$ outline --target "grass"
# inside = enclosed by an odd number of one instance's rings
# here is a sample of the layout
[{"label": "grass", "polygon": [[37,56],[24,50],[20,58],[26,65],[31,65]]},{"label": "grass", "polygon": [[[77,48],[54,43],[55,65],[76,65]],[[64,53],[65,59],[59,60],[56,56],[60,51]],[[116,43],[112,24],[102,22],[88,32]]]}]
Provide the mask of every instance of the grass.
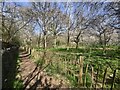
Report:
[{"label": "grass", "polygon": [[74,86],[75,88],[78,87],[78,83],[77,79],[70,75],[65,75],[66,77],[70,82],[73,88]]},{"label": "grass", "polygon": [[[88,46],[88,48],[77,48],[79,49],[72,48],[66,49],[68,48],[53,48],[47,49],[47,51],[52,52],[54,52],[54,56],[55,58],[53,59],[55,59],[53,63],[53,66],[50,66],[47,68],[46,69],[47,72],[54,75],[55,74],[62,74],[62,72],[67,73],[65,72],[64,72],[64,68],[60,68],[64,66],[60,66],[65,63],[66,67],[70,70],[74,71],[80,68],[77,68],[73,65],[71,64],[70,66],[69,61],[73,60],[77,60],[79,59],[79,55],[75,54],[77,53],[81,53],[85,56],[84,60],[84,64],[89,63],[89,64],[93,64],[94,68],[94,71],[96,71],[98,67],[98,65],[100,66],[100,70],[102,70],[99,76],[100,80],[102,80],[103,74],[104,69],[108,66],[107,63],[108,62],[110,63],[111,67],[115,69],[116,68],[118,67],[118,63],[120,56],[119,57],[120,53],[120,49],[110,49],[106,50],[106,51],[105,53],[102,49],[98,48],[91,48],[91,50]],[[70,82],[73,87],[77,87],[77,83],[78,84],[75,78],[71,75],[64,74],[66,75],[63,76],[67,77],[67,80],[68,78]],[[87,87],[90,87],[91,85],[91,79],[90,75],[87,75]],[[110,73],[111,70],[108,70],[109,73],[107,74],[112,74],[113,72]],[[39,51],[44,51],[43,49],[39,49]],[[89,67],[88,72],[90,72],[90,68]],[[57,62],[58,64],[59,67],[57,67]],[[56,52],[59,54],[55,54]],[[116,86],[117,88],[117,83]],[[59,71],[60,69],[60,73]],[[72,53],[74,54],[71,54]],[[67,62],[69,63],[66,63]]]},{"label": "grass", "polygon": [[85,48],[87,49],[83,48],[77,48],[79,49],[72,48],[66,49],[68,48],[50,48],[49,51],[57,52],[61,52],[62,54],[62,52],[66,53],[64,52],[68,53],[66,52],[71,53],[81,53],[86,56],[90,56],[88,55],[95,56],[99,56],[104,57],[102,56],[114,58],[116,57],[120,58],[120,50],[118,49],[114,49],[116,50],[112,49],[111,50],[109,49],[104,52],[102,49],[94,48],[93,47],[90,51],[90,48]]},{"label": "grass", "polygon": [[[97,47],[93,48],[95,47],[90,47],[82,48],[82,47],[77,49],[75,48],[68,48],[70,49],[64,48],[51,48],[47,49],[47,51],[56,52],[63,53],[67,53],[72,54],[70,53],[75,54],[77,54],[87,56],[92,56],[90,57],[97,56],[104,57],[113,58],[117,58],[115,57],[120,58],[120,49],[115,47],[116,46],[111,47],[113,46],[107,48],[112,48],[110,49],[105,50],[107,51],[102,51],[104,50],[99,47],[95,48]],[[36,48],[37,51],[45,52],[43,51],[46,51],[42,48],[38,48],[40,49]]]},{"label": "grass", "polygon": [[21,62],[19,58],[17,61],[17,68],[16,77],[14,81],[13,80],[14,84],[13,82],[13,88],[15,88],[17,90],[21,90],[23,87],[23,81],[19,79],[21,78],[17,76],[19,76],[19,74],[18,70],[20,66],[20,62]]},{"label": "grass", "polygon": [[79,49],[72,48],[66,49],[68,48],[52,48],[48,50],[59,52],[69,52],[76,53],[80,53],[80,52],[84,53],[86,51],[82,48],[77,48]]},{"label": "grass", "polygon": [[23,87],[23,82],[20,80],[16,79],[14,82],[14,87],[12,88],[15,88],[17,90],[21,90]]}]

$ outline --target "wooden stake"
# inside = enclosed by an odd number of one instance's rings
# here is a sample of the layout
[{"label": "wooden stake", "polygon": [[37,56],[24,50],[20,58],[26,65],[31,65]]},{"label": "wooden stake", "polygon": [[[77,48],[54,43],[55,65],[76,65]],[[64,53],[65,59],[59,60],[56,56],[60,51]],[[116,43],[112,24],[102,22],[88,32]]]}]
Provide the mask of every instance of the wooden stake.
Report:
[{"label": "wooden stake", "polygon": [[98,66],[96,78],[95,89],[97,90],[97,86],[99,74],[99,66]]},{"label": "wooden stake", "polygon": [[92,80],[91,89],[93,87],[94,79],[93,80],[94,76],[94,68],[91,64],[91,70],[92,68],[91,73],[91,82]]},{"label": "wooden stake", "polygon": [[112,81],[111,88],[110,90],[114,89],[113,88],[114,82],[115,80],[116,70],[114,70]]},{"label": "wooden stake", "polygon": [[79,85],[82,86],[83,86],[83,82],[82,78],[83,72],[83,56],[80,56],[80,64],[79,77]]},{"label": "wooden stake", "polygon": [[84,80],[84,87],[86,87],[87,83],[86,82],[86,78],[88,69],[88,65],[87,63],[86,67]]}]

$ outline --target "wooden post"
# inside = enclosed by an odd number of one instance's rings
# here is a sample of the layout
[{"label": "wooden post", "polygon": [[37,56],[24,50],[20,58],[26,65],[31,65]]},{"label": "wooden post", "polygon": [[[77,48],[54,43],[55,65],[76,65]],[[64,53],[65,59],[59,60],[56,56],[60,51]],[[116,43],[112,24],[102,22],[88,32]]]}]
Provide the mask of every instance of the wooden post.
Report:
[{"label": "wooden post", "polygon": [[82,78],[83,72],[83,56],[80,56],[80,64],[79,77],[79,85],[82,86],[83,86],[83,82]]},{"label": "wooden post", "polygon": [[107,73],[107,69],[106,67],[104,74],[102,86],[102,90],[104,89],[105,80]]},{"label": "wooden post", "polygon": [[34,54],[35,50],[34,47],[31,52],[31,54]]},{"label": "wooden post", "polygon": [[111,87],[110,90],[114,89],[113,88],[115,78],[116,72],[116,70],[114,70],[112,81]]},{"label": "wooden post", "polygon": [[99,66],[98,66],[96,78],[95,89],[97,90],[97,86],[99,74]]},{"label": "wooden post", "polygon": [[29,55],[30,53],[30,56],[32,51],[30,47],[29,49]]},{"label": "wooden post", "polygon": [[91,64],[91,80],[92,82],[91,87],[92,89],[94,82],[94,78],[93,80],[94,76],[94,68]]},{"label": "wooden post", "polygon": [[87,63],[86,67],[84,79],[84,86],[85,88],[87,83],[86,82],[86,78],[88,69],[88,65]]},{"label": "wooden post", "polygon": [[27,44],[25,47],[25,51],[27,51]]}]

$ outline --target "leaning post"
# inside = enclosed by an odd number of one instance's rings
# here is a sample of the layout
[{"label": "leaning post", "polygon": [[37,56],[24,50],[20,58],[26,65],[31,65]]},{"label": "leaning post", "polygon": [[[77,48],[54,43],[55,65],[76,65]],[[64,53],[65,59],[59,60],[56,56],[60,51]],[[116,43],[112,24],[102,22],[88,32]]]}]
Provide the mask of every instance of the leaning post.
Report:
[{"label": "leaning post", "polygon": [[79,61],[80,65],[79,76],[79,84],[81,88],[83,85],[83,78],[82,80],[83,74],[83,61],[84,57],[82,56],[80,56],[80,63]]}]

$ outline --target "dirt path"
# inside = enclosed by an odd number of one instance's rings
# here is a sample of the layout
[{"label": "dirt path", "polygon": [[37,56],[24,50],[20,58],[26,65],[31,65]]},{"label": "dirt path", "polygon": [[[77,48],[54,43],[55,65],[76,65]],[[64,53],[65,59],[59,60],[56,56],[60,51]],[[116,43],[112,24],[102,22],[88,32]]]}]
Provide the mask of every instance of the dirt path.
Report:
[{"label": "dirt path", "polygon": [[[20,67],[21,72],[20,72],[22,79],[21,77],[22,81],[23,79],[24,89],[29,89],[29,90],[41,88],[46,88],[44,89],[49,88],[63,88],[68,87],[68,82],[64,79],[66,78],[59,76],[57,79],[56,77],[47,75],[47,74],[44,70],[42,71],[38,68],[40,67],[37,67],[35,63],[30,59],[29,55],[26,54],[26,53],[22,52],[20,53],[20,57],[22,57],[20,60],[21,60]],[[26,55],[25,57],[25,53]],[[22,56],[23,54],[23,57]]]}]

